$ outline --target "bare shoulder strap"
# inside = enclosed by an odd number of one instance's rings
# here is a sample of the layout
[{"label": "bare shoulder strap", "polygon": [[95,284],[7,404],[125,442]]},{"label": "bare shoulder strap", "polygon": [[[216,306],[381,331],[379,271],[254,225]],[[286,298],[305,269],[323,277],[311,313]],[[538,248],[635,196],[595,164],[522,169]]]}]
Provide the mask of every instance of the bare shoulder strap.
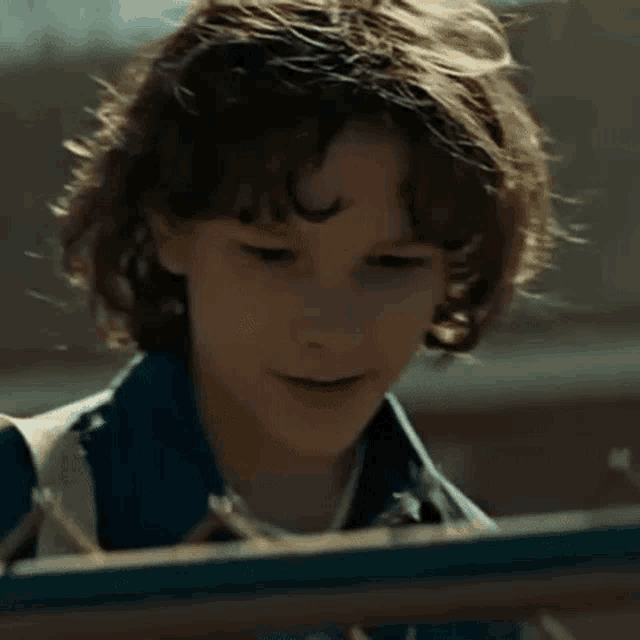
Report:
[{"label": "bare shoulder strap", "polygon": [[[29,447],[33,458],[40,495],[46,490],[51,491],[57,497],[60,510],[76,527],[77,536],[87,542],[83,545],[98,548],[97,533],[97,522],[94,479],[78,434],[69,428],[73,421],[67,411],[58,411],[28,419],[20,419],[0,414],[0,423],[12,424],[21,432]],[[79,546],[73,543],[74,536],[67,534],[50,509],[47,513],[39,531],[36,552],[37,557],[76,553]]]}]

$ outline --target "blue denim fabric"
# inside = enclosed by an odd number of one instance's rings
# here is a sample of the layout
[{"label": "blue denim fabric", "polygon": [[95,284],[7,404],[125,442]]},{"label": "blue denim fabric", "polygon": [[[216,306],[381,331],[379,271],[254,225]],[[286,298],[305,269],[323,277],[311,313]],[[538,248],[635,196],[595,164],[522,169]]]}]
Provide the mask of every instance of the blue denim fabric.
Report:
[{"label": "blue denim fabric", "polygon": [[[98,518],[97,526],[99,543],[106,550],[132,549],[177,544],[197,524],[208,516],[208,495],[223,495],[226,488],[201,425],[194,390],[185,359],[164,351],[147,354],[124,378],[109,401],[90,413],[81,416],[70,428],[79,432],[94,477]],[[385,401],[363,433],[366,450],[361,476],[344,530],[352,530],[382,524],[394,526],[419,522],[437,523],[442,521],[441,509],[423,498],[427,494],[412,471],[422,460],[402,429],[389,402]],[[485,640],[490,639],[517,640],[521,638],[520,628],[513,622],[461,622],[442,625],[419,625],[414,636],[408,635],[409,625],[386,625],[367,632],[373,640],[388,638],[426,640]],[[25,487],[35,482],[33,468],[19,434],[14,430],[0,433],[0,461],[10,459],[11,465],[0,468],[3,472],[20,464],[24,467]],[[312,634],[299,635],[284,633],[261,636],[263,640],[271,639],[342,640],[346,637],[340,628],[332,627]],[[16,505],[2,514],[6,525],[11,528],[30,507],[29,492],[15,492]],[[234,540],[234,533],[223,529],[213,532],[208,539],[212,541]],[[34,555],[34,544],[26,553]]]}]

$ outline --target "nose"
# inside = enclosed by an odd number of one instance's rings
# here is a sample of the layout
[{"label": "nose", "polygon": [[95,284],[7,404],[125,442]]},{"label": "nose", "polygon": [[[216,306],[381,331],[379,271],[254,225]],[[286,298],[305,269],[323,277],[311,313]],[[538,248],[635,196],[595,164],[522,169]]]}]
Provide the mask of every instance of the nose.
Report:
[{"label": "nose", "polygon": [[354,315],[352,302],[344,302],[340,305],[339,296],[329,295],[324,299],[324,304],[318,305],[317,298],[314,305],[304,305],[303,319],[298,334],[299,343],[338,348],[342,346],[352,346],[356,342],[360,342],[364,337],[364,330],[362,324]]}]

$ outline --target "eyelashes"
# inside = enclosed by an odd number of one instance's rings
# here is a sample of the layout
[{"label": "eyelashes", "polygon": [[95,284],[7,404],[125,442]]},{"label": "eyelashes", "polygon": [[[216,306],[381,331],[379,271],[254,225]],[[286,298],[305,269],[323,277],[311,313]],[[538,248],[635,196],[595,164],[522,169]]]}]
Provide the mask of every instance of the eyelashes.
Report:
[{"label": "eyelashes", "polygon": [[[382,255],[368,259],[369,266],[378,267],[391,271],[400,272],[428,268],[431,266],[431,258],[409,258],[386,255]],[[267,249],[246,245],[242,245],[242,250],[266,264],[273,264],[282,263],[295,258],[294,252],[286,249]]]},{"label": "eyelashes", "polygon": [[281,262],[285,256],[293,257],[291,252],[289,250],[269,249],[258,248],[245,245],[242,247],[244,251],[256,257],[263,262],[268,263],[277,262]]},{"label": "eyelashes", "polygon": [[[392,256],[382,256],[375,259],[381,267],[397,271],[417,269],[428,268],[431,264],[430,259],[420,258],[404,258]],[[381,263],[386,261],[386,266]]]}]

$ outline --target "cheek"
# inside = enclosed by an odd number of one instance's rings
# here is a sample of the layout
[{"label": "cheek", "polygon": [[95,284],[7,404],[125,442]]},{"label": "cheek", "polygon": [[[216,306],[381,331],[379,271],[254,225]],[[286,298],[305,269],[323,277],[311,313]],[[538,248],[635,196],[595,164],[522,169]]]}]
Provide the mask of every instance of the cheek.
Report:
[{"label": "cheek", "polygon": [[257,338],[259,333],[258,325],[256,320],[257,315],[247,308],[241,312],[237,328],[237,337],[243,342],[257,342]]},{"label": "cheek", "polygon": [[423,343],[424,336],[432,321],[436,304],[435,293],[427,289],[426,291],[419,291],[395,303],[391,302],[384,305],[376,318],[375,327],[375,341],[385,352],[410,353]]},{"label": "cheek", "polygon": [[214,287],[215,291],[214,295],[208,298],[214,302],[207,304],[206,315],[212,320],[212,324],[220,334],[212,337],[217,341],[223,340],[239,347],[243,345],[253,348],[260,346],[264,347],[275,327],[284,322],[284,305],[278,303],[266,288],[253,286],[236,282],[232,285],[229,279],[226,286],[221,287]]},{"label": "cheek", "polygon": [[264,276],[230,256],[211,252],[198,263],[202,266],[197,272],[191,272],[189,280],[189,296],[194,330],[205,343],[217,345],[219,349],[232,346],[236,349],[241,349],[243,345],[252,348],[263,347],[277,339],[276,333],[287,324],[291,305],[290,299]]},{"label": "cheek", "polygon": [[234,328],[234,334],[239,341],[245,344],[249,343],[255,345],[262,344],[266,339],[267,330],[277,318],[272,318],[273,310],[273,305],[267,304],[267,302],[256,297],[245,294],[240,296],[236,295],[233,303],[238,306],[229,314],[229,318]]}]

